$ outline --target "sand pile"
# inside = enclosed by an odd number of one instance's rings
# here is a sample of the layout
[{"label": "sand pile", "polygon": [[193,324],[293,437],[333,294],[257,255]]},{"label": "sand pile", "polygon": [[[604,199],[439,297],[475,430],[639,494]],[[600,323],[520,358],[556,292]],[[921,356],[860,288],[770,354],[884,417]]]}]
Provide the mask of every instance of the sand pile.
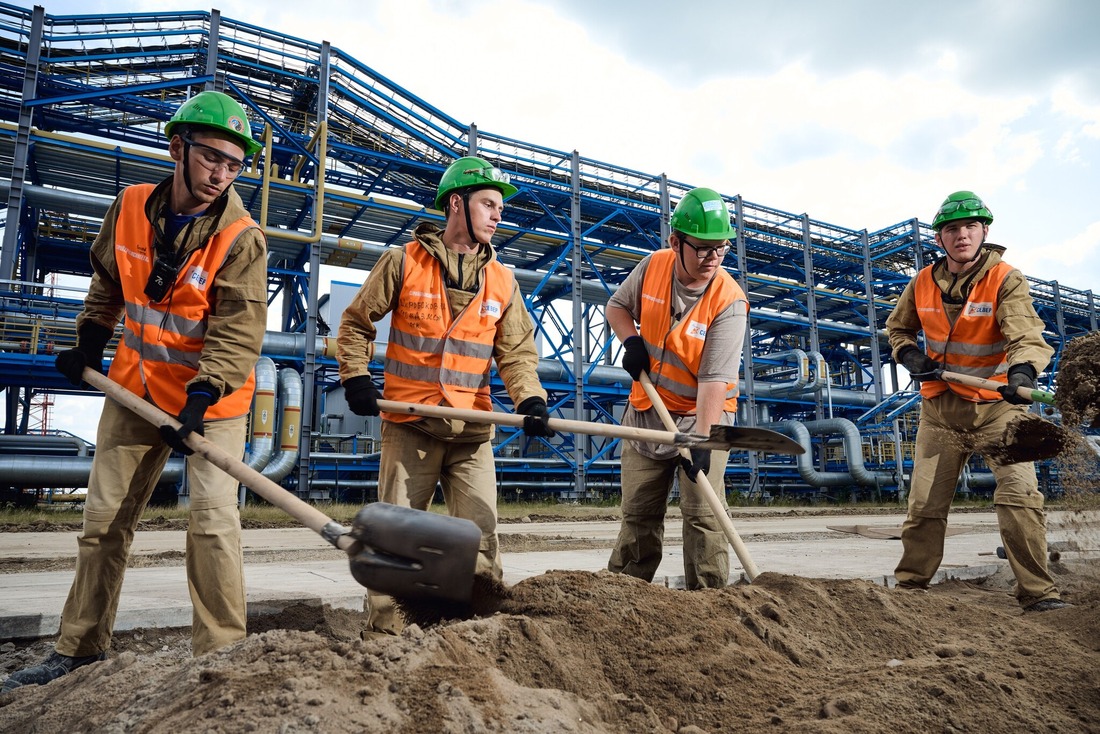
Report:
[{"label": "sand pile", "polygon": [[[20,689],[0,699],[0,732],[684,732],[762,731],[839,732],[1017,731],[1100,732],[1100,561],[1074,560],[1051,565],[1064,594],[1076,607],[1042,614],[1024,614],[1016,607],[1007,570],[980,583],[950,582],[925,593],[886,589],[860,580],[819,580],[765,573],[752,584],[711,591],[675,591],[609,573],[551,572],[513,586],[497,614],[423,629],[412,625],[401,637],[360,640],[361,614],[305,606],[253,626],[260,632],[223,651],[197,659],[186,658],[186,629],[173,642],[161,637],[142,651],[117,649],[133,645],[133,634],[117,636],[114,656],[46,686]],[[7,672],[27,649],[2,654]]]}]

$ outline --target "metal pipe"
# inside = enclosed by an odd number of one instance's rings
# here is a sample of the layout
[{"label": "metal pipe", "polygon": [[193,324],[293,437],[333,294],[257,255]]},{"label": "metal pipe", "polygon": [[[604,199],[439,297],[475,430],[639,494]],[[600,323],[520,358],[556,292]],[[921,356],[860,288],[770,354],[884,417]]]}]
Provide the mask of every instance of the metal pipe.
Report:
[{"label": "metal pipe", "polygon": [[286,477],[298,462],[298,440],[301,423],[302,399],[302,384],[301,377],[297,371],[291,368],[285,368],[279,371],[278,379],[279,385],[280,431],[280,444],[279,451],[263,470],[262,475],[276,482]]},{"label": "metal pipe", "polygon": [[[856,484],[876,487],[894,482],[895,476],[888,472],[872,472],[867,470],[863,462],[858,430],[852,422],[844,419],[828,419],[803,423],[795,421],[783,421],[767,427],[790,436],[805,448],[806,452],[796,456],[796,467],[801,478],[813,487],[841,486]],[[814,467],[812,461],[811,433],[817,434],[838,433],[843,436],[847,461],[849,468],[849,472],[819,472]]]},{"label": "metal pipe", "polygon": [[[83,456],[23,456],[21,457],[0,457],[0,484],[14,487],[31,488],[87,488],[93,457]],[[184,459],[176,458],[168,461],[159,480],[159,484],[173,484],[182,481],[184,474]]]},{"label": "metal pipe", "polygon": [[17,453],[23,455],[29,454],[40,455],[46,454],[53,455],[63,455],[88,456],[88,443],[75,436],[23,434],[0,434],[0,454]]},{"label": "metal pipe", "polygon": [[274,452],[275,400],[275,393],[277,377],[277,369],[273,360],[261,355],[255,367],[255,390],[252,414],[252,433],[250,445],[250,451],[246,452],[244,459],[249,468],[260,471],[268,464]]}]

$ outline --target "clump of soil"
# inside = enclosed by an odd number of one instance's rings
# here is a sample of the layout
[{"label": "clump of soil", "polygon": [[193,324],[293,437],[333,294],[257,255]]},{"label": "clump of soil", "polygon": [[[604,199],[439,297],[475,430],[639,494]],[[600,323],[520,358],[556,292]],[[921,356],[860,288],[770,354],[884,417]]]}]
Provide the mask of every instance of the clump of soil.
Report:
[{"label": "clump of soil", "polygon": [[1072,340],[1068,342],[1059,367],[1055,403],[1062,414],[1065,425],[1074,426],[1085,424],[1096,425],[1100,416],[1100,332],[1095,332]]},{"label": "clump of soil", "polygon": [[0,698],[0,731],[220,732],[670,732],[773,731],[777,732],[1100,731],[1100,562],[1073,561],[1050,566],[1064,595],[1075,607],[1044,613],[1021,613],[1012,595],[1012,578],[1006,569],[980,583],[949,582],[922,593],[887,588],[856,580],[819,580],[764,572],[750,585],[699,591],[674,590],[609,573],[555,571],[511,586],[498,611],[488,616],[424,628],[411,624],[400,637],[358,640],[363,615],[302,606],[239,643],[201,658],[180,657],[168,642],[161,657],[136,649],[116,650],[109,660],[85,667],[46,686],[19,689]]},{"label": "clump of soil", "polygon": [[1081,440],[1077,434],[1031,413],[1025,413],[1007,423],[999,443],[980,447],[979,451],[1000,464],[1009,464],[1047,459],[1060,455],[1065,451],[1075,447]]}]

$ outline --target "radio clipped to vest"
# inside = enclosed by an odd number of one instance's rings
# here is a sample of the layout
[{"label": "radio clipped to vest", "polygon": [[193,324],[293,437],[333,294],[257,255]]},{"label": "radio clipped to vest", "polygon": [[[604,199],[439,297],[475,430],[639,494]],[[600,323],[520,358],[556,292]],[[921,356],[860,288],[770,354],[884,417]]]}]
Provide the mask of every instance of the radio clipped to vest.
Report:
[{"label": "radio clipped to vest", "polygon": [[150,298],[152,302],[159,302],[166,296],[173,286],[179,271],[178,265],[170,262],[158,255],[153,265],[144,289],[144,294]]}]

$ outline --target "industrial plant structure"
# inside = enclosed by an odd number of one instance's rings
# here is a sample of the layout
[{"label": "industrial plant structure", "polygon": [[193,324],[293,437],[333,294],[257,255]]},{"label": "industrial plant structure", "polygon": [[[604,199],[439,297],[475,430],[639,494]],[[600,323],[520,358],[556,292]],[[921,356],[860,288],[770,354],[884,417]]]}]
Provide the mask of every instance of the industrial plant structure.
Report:
[{"label": "industrial plant structure", "polygon": [[[53,366],[55,353],[74,345],[81,281],[90,275],[88,248],[113,197],[128,184],[157,181],[171,172],[163,126],[183,100],[203,89],[223,89],[243,102],[264,148],[235,186],[268,236],[271,319],[260,365],[249,463],[303,498],[362,500],[373,492],[377,466],[377,425],[346,412],[332,356],[341,309],[384,248],[405,244],[418,222],[443,219],[432,206],[440,174],[455,157],[475,153],[507,172],[520,191],[510,199],[495,243],[501,261],[514,270],[537,330],[543,357],[539,372],[554,415],[583,421],[615,422],[631,385],[603,312],[609,295],[643,257],[666,242],[669,212],[685,191],[704,182],[683,182],[476,129],[388,80],[338,48],[222,17],[217,11],[65,16],[0,3],[0,190],[8,196],[0,262],[0,389],[4,389],[6,434],[0,444],[0,487],[13,491],[85,486],[91,445],[43,430],[44,396],[75,392]],[[902,388],[882,330],[886,318],[909,278],[938,255],[929,226],[913,218],[880,230],[837,225],[727,195],[738,233],[724,264],[749,295],[752,310],[744,357],[740,422],[784,431],[810,449],[803,457],[733,452],[726,486],[756,500],[793,492],[844,500],[905,491],[920,393]],[[498,428],[498,481],[503,495],[596,498],[618,490],[618,440],[567,434],[545,441]],[[1030,278],[1033,296],[1057,355],[1040,385],[1050,387],[1067,341],[1098,329],[1094,293]],[[964,479],[967,488],[992,489],[991,476],[976,459]],[[1040,470],[1047,489],[1057,488],[1057,467],[1045,464]],[[493,382],[499,410],[513,409],[498,380]],[[167,482],[181,481],[178,458],[164,475]]]}]

